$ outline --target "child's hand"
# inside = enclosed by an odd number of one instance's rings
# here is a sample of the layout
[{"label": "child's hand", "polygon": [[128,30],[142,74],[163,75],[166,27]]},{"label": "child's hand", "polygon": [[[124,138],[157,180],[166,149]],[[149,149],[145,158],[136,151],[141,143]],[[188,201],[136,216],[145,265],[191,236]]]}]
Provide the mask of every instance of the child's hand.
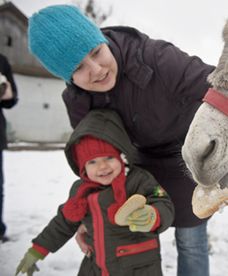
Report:
[{"label": "child's hand", "polygon": [[40,258],[34,255],[30,249],[29,249],[24,256],[17,268],[15,276],[19,274],[20,272],[24,274],[25,273],[27,273],[27,276],[33,276],[33,274],[35,271],[39,271],[38,267],[37,267],[36,263]]},{"label": "child's hand", "polygon": [[154,225],[156,221],[156,213],[155,209],[151,206],[150,205],[146,205],[142,208],[139,208],[131,213],[128,217],[127,219],[129,226],[130,231],[133,232],[150,232]]}]

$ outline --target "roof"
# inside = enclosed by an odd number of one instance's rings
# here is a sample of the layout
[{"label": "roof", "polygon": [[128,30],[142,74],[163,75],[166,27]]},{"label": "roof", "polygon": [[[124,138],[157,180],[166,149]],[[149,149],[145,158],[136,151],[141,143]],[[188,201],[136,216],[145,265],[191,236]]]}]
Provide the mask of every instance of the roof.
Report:
[{"label": "roof", "polygon": [[0,13],[7,11],[10,12],[16,16],[14,17],[17,17],[21,22],[27,26],[28,26],[28,20],[27,16],[26,16],[11,2],[7,2],[3,4],[0,7]]}]

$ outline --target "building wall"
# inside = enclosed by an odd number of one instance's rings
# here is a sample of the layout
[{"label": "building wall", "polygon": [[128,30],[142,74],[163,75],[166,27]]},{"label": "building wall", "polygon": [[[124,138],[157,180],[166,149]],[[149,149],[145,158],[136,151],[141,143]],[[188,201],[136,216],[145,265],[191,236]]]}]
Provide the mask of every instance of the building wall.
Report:
[{"label": "building wall", "polygon": [[61,93],[65,87],[65,83],[61,80],[55,78],[29,53],[27,33],[28,21],[27,17],[10,2],[0,6],[0,52],[8,58],[14,73],[15,79],[18,89],[19,102],[16,106],[8,110],[3,110],[7,120],[7,131],[10,142],[40,142],[46,143],[50,142],[59,143],[66,142],[72,130],[70,126],[65,107],[61,97]]},{"label": "building wall", "polygon": [[2,53],[8,56],[9,60],[13,63],[18,62],[20,57],[23,61],[26,58],[27,48],[26,29],[24,25],[18,20],[10,13],[10,12],[6,11],[3,13],[1,13],[0,21],[0,25],[1,41],[0,48]]},{"label": "building wall", "polygon": [[65,83],[61,80],[53,79],[41,78],[26,76],[15,74],[15,80],[18,88],[19,100],[18,104],[10,110],[3,110],[7,120],[8,132],[9,141],[20,142],[24,142],[65,143],[72,131],[68,118],[65,106],[61,97],[61,94],[65,87]]}]

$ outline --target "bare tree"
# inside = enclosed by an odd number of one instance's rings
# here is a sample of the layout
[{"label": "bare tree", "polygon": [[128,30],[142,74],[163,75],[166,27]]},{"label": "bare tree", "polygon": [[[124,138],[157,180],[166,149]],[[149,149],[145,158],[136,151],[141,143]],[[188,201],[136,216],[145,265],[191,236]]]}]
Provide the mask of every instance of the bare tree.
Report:
[{"label": "bare tree", "polygon": [[111,7],[108,8],[108,10],[101,7],[101,5],[95,0],[73,0],[72,3],[73,4],[80,8],[80,9],[84,11],[85,14],[95,22],[98,26],[102,24],[103,20],[104,21],[111,15],[112,11]]}]

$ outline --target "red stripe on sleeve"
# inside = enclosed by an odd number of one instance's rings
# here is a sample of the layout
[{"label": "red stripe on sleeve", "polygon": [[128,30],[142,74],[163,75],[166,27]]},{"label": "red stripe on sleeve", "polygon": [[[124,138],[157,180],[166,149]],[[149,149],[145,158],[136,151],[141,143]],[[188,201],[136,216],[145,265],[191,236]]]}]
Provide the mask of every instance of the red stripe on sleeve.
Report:
[{"label": "red stripe on sleeve", "polygon": [[49,253],[49,251],[45,248],[36,244],[32,244],[34,245],[32,247],[37,251],[44,256],[47,256]]}]

